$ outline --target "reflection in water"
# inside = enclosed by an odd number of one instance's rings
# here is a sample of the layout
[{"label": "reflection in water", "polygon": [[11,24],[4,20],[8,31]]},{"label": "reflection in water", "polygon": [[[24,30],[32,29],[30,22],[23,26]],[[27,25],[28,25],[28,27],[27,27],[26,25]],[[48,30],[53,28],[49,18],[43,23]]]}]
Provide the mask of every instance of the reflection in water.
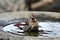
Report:
[{"label": "reflection in water", "polygon": [[56,37],[60,36],[60,23],[58,22],[39,22],[39,24],[37,25],[43,26],[38,28],[40,30],[44,30],[46,32],[44,33],[49,33],[47,34],[41,34],[44,36],[55,37]]},{"label": "reflection in water", "polygon": [[28,36],[38,36],[39,32],[25,32],[25,35]]},{"label": "reflection in water", "polygon": [[[60,37],[60,22],[38,22],[38,26],[41,26],[37,29],[41,32],[21,32],[23,33],[17,31],[23,31],[21,30],[16,30],[19,28],[14,28],[14,30],[13,27],[9,26],[11,27],[7,26],[9,27],[5,26],[3,29],[3,31],[7,32],[9,29],[9,32],[11,32],[15,34],[21,35],[32,36],[42,36],[55,37]],[[42,33],[41,30],[44,30]],[[12,28],[13,30],[12,32]]]}]

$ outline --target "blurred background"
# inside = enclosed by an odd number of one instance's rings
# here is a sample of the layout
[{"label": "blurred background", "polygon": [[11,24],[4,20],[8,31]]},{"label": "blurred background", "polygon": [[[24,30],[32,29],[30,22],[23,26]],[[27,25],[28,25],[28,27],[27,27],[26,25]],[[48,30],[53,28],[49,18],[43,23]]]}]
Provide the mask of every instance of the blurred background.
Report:
[{"label": "blurred background", "polygon": [[56,12],[60,12],[60,0],[0,0],[0,13],[6,12],[10,12],[23,11],[43,11]]}]

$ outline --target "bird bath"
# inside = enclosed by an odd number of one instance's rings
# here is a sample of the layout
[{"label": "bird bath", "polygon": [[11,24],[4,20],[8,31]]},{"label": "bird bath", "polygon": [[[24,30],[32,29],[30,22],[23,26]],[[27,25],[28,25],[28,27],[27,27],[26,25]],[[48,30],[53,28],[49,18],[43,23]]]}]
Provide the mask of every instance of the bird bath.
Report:
[{"label": "bird bath", "polygon": [[[3,28],[3,31],[8,32],[19,35],[32,36],[40,36],[53,37],[60,37],[60,22],[55,22],[48,21],[44,22],[38,22],[38,26],[39,26],[38,30],[43,30],[45,32],[24,32],[23,30],[19,30],[19,28],[13,26],[13,24],[8,25]],[[22,27],[23,27],[23,26],[22,25]],[[18,29],[18,30],[17,31],[17,29]],[[19,31],[19,32],[18,33],[18,31]]]}]

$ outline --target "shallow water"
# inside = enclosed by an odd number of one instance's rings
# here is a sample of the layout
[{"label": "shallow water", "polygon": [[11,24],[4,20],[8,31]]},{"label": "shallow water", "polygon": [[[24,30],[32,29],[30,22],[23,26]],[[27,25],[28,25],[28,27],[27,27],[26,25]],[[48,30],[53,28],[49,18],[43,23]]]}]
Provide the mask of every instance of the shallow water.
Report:
[{"label": "shallow water", "polygon": [[[39,33],[34,32],[30,33],[25,32],[27,33],[22,32],[24,33],[20,32],[17,32],[15,29],[17,28],[13,29],[15,30],[11,32],[11,30],[9,30],[9,32],[20,35],[31,36],[38,36],[39,38],[39,36],[52,37],[60,37],[60,22],[51,22],[47,21],[49,22],[38,22],[38,25],[41,26],[37,29],[40,30],[44,30],[44,33],[38,32]],[[4,29],[6,29],[6,33],[10,27],[8,27]],[[12,28],[12,27],[11,26],[11,28]],[[4,30],[3,29],[3,31],[4,31]],[[18,31],[19,31],[19,30],[18,29]]]},{"label": "shallow water", "polygon": [[60,37],[60,22],[39,22],[38,25],[43,26],[38,28],[39,30],[43,30],[46,31],[44,32],[48,34],[42,34],[44,36],[55,37]]}]

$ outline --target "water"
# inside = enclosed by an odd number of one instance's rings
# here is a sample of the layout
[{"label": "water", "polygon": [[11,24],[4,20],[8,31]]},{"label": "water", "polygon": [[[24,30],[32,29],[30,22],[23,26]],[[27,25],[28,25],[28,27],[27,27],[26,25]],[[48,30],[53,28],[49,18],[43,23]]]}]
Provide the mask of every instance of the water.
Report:
[{"label": "water", "polygon": [[[8,32],[9,31],[10,33],[18,34],[18,35],[25,35],[25,36],[38,36],[39,37],[39,36],[45,36],[45,37],[60,37],[60,22],[50,22],[50,21],[46,21],[46,22],[38,22],[39,27],[38,30],[44,30],[44,33],[41,33],[41,32],[35,33],[36,32],[28,33],[26,32],[25,34],[24,31],[21,30],[19,30],[19,28],[15,27],[12,24],[10,26],[13,26],[13,27],[9,27],[9,25],[6,26],[3,28],[3,31]],[[24,26],[23,26],[24,27]],[[18,29],[18,30],[17,30]],[[13,31],[12,30],[13,30]],[[19,31],[19,32],[18,32]]]},{"label": "water", "polygon": [[46,31],[44,32],[48,34],[42,34],[44,36],[55,37],[60,37],[60,22],[39,22],[38,25],[43,26],[38,28],[39,30],[43,30]]}]

